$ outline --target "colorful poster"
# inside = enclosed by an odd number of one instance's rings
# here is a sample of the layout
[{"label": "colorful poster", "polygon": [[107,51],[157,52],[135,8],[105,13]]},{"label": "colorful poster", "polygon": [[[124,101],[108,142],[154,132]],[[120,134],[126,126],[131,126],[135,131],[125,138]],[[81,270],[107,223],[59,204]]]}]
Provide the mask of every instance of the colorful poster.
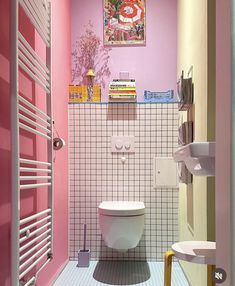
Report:
[{"label": "colorful poster", "polygon": [[104,0],[104,45],[141,45],[145,44],[146,33],[145,32],[145,0]]}]

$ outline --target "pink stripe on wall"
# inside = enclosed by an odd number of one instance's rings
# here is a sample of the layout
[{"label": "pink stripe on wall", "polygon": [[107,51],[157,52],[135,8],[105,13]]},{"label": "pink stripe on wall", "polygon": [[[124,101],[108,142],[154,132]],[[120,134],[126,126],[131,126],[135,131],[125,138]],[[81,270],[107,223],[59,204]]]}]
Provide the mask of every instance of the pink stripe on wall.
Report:
[{"label": "pink stripe on wall", "polygon": [[10,84],[9,86],[10,78],[10,45],[9,41],[10,25],[10,0],[6,1],[0,1],[0,35],[1,39],[0,44],[0,112],[0,163],[0,212],[1,213],[0,220],[0,251],[1,255],[0,264],[0,285],[7,286],[11,286],[10,277],[11,273],[10,271],[11,263],[10,258],[11,254],[10,249],[11,245],[10,234],[11,206],[11,148],[10,111]]},{"label": "pink stripe on wall", "polygon": [[39,274],[37,285],[50,285],[55,277],[64,265],[68,258],[68,150],[68,116],[67,112],[68,90],[68,85],[70,81],[71,67],[70,68],[71,59],[70,18],[70,0],[62,0],[58,1],[54,0],[52,2],[52,79],[53,105],[55,126],[61,137],[65,139],[66,143],[66,148],[56,152],[56,157],[54,175],[54,180],[55,184],[54,189],[55,204],[54,237],[54,256],[53,261]]},{"label": "pink stripe on wall", "polygon": [[216,245],[217,249],[216,256],[216,266],[224,269],[227,273],[227,280],[220,285],[227,286],[232,285],[231,276],[231,271],[235,271],[231,267],[231,250],[230,243],[233,243],[230,238],[230,195],[231,189],[230,180],[231,172],[230,168],[231,164],[231,123],[230,125],[231,117],[231,0],[218,0],[216,3],[217,7],[216,8]]}]

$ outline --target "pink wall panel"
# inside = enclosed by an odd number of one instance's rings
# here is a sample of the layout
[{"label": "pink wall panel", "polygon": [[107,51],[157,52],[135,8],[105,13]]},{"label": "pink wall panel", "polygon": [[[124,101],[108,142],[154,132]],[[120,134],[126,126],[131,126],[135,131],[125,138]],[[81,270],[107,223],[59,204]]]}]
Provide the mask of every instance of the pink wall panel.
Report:
[{"label": "pink wall panel", "polygon": [[1,215],[0,220],[0,251],[1,255],[0,264],[0,285],[6,286],[10,286],[10,226],[11,204],[10,202],[11,198],[11,178],[10,174],[11,170],[11,160],[10,139],[11,141],[10,132],[10,98],[9,94],[10,90],[9,84],[10,76],[10,68],[9,33],[10,25],[9,21],[10,1],[0,1],[0,35],[1,39],[0,44],[0,139],[0,179],[0,211]]},{"label": "pink wall panel", "polygon": [[230,178],[231,172],[230,168],[231,160],[231,150],[230,146],[231,142],[231,127],[230,123],[231,119],[231,21],[231,0],[217,0],[216,25],[216,77],[216,241],[217,245],[216,262],[216,266],[224,269],[227,273],[227,280],[220,285],[227,286],[232,285],[231,280],[231,266],[230,231]]},{"label": "pink wall panel", "polygon": [[[0,45],[0,136],[0,175],[0,181],[1,185],[0,194],[0,251],[1,255],[0,264],[0,286],[10,286],[10,270],[11,266],[10,257],[10,231],[11,209],[11,154],[10,105],[10,87],[9,83],[10,55],[10,42],[9,38],[10,32],[10,0],[5,1],[0,1],[0,34],[1,38]],[[52,87],[54,99],[54,115],[55,125],[60,135],[67,141],[67,86],[70,81],[70,6],[70,0],[61,0],[60,5],[56,5],[56,1],[52,1]],[[37,285],[51,285],[51,282],[68,258],[68,218],[67,214],[68,188],[68,174],[67,147],[56,153],[55,170],[55,205],[54,236],[55,240],[54,245],[54,258],[47,268],[40,273]],[[24,192],[22,200],[22,206],[24,210],[21,215],[31,214],[45,207],[46,199],[46,192],[42,189],[34,195],[28,191]],[[35,155],[42,160],[45,156],[42,141],[22,132],[21,141],[22,153],[28,157],[34,157]],[[33,85],[31,80],[23,74],[20,74],[20,91],[31,100],[39,105],[43,108],[44,104],[43,95],[41,90]],[[26,18],[23,16],[20,25],[24,34],[41,54],[44,49],[40,39],[33,31]]]},{"label": "pink wall panel", "polygon": [[[111,72],[111,76],[107,81],[106,87],[102,96],[103,101],[107,100],[107,90],[108,82],[114,78],[119,78],[119,71],[129,71],[131,77],[136,79],[139,102],[143,99],[143,93],[145,89],[156,91],[162,91],[170,89],[175,89],[176,83],[176,66],[177,52],[176,48],[177,32],[177,0],[146,0],[146,38],[146,46],[134,47],[113,47],[110,52],[110,60],[109,67]],[[103,7],[102,0],[72,0],[72,45],[74,45],[76,40],[84,31],[84,26],[91,20],[94,26],[94,31],[99,38],[103,40]]]},{"label": "pink wall panel", "polygon": [[[53,0],[52,4],[52,83],[54,100],[53,103],[55,126],[61,137],[63,137],[68,144],[68,126],[67,103],[68,94],[67,87],[70,81],[70,56],[71,52],[70,25],[70,0],[61,0],[60,2]],[[68,174],[68,158],[67,147],[56,153],[55,170],[55,189],[55,210],[54,233],[54,261],[45,269],[40,274],[37,285],[50,285],[55,275],[58,274],[68,257]],[[39,204],[43,202],[42,198]]]}]

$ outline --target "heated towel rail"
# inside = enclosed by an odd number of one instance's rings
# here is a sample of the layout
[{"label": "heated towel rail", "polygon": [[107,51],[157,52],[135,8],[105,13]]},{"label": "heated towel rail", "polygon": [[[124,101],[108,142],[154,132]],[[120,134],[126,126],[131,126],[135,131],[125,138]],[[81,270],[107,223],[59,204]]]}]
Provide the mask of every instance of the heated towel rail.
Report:
[{"label": "heated towel rail", "polygon": [[[34,284],[38,274],[51,260],[53,256],[53,174],[53,156],[52,107],[51,84],[51,3],[47,0],[12,0],[11,3],[11,71],[11,117],[12,139],[12,230],[11,234],[12,240],[12,286],[16,286],[23,285],[28,286]],[[30,216],[22,216],[21,201],[22,192],[31,189],[31,192],[38,192],[42,187],[46,188],[48,193],[48,204],[45,209],[30,214]],[[29,132],[34,138],[41,137],[48,143],[43,145],[48,156],[46,161],[38,161],[37,158],[25,158],[22,154],[22,146],[20,146],[21,129],[24,132]],[[19,88],[19,72],[25,73],[35,84],[41,86],[46,97],[46,110],[44,111],[38,107],[24,96],[23,97]],[[42,60],[35,50],[26,39],[19,29],[19,18],[23,15],[28,18],[37,32],[44,42],[46,53],[45,61]]]}]

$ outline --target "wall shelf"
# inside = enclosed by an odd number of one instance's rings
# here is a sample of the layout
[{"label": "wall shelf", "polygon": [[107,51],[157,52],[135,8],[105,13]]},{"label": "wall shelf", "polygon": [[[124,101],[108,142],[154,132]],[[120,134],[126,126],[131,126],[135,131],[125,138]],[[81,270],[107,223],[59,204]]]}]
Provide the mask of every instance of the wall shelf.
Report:
[{"label": "wall shelf", "polygon": [[69,105],[78,104],[179,104],[179,102],[177,101],[167,102],[169,101],[161,102],[137,102],[139,101],[133,102],[125,102],[122,101],[118,102],[68,102]]}]

